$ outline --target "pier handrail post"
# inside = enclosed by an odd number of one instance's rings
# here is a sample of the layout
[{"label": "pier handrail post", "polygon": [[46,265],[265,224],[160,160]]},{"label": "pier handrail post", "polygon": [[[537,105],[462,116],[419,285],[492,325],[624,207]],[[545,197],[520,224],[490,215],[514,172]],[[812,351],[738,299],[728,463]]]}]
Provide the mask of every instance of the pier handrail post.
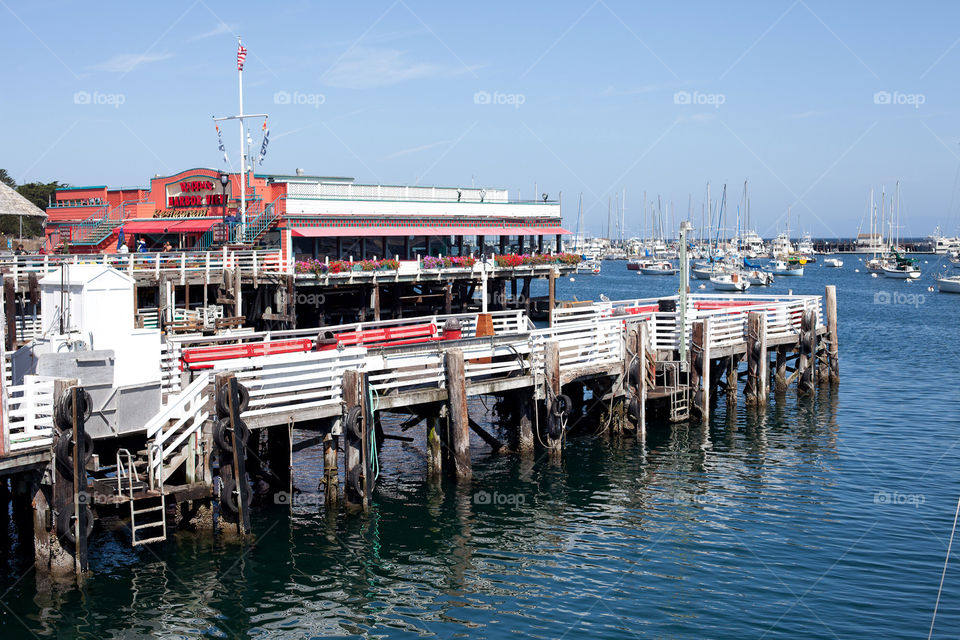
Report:
[{"label": "pier handrail post", "polygon": [[827,347],[828,375],[830,384],[837,384],[839,381],[839,357],[838,334],[837,307],[836,285],[827,285],[825,292],[825,311],[827,323]]},{"label": "pier handrail post", "polygon": [[444,365],[448,398],[448,413],[450,424],[450,443],[452,451],[452,461],[451,470],[455,479],[459,482],[469,482],[472,476],[469,444],[470,438],[470,431],[467,401],[464,355],[462,349],[451,349],[444,354]]}]

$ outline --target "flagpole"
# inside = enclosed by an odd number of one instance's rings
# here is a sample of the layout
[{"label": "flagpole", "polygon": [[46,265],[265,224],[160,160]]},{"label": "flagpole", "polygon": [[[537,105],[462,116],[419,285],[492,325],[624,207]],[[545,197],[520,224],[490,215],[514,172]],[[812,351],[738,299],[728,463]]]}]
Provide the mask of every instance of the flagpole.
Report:
[{"label": "flagpole", "polygon": [[[244,131],[243,104],[242,65],[238,64],[239,100],[239,112],[240,116],[239,120],[240,130],[240,154],[241,164],[240,187],[241,195],[240,204],[241,228],[245,229],[246,223],[245,190],[246,171],[244,147],[245,140]],[[238,37],[238,47],[243,45],[241,39]]]}]

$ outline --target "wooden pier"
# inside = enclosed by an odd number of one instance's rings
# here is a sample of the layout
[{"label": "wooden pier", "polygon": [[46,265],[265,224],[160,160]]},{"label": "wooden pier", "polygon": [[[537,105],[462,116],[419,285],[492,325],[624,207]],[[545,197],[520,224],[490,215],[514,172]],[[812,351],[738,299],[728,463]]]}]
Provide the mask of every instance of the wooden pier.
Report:
[{"label": "wooden pier", "polygon": [[[693,419],[708,422],[714,402],[736,405],[742,391],[747,408],[762,408],[772,391],[782,394],[792,385],[800,396],[812,396],[820,385],[839,381],[836,290],[828,286],[824,296],[687,295],[685,314],[677,297],[591,303],[552,309],[547,327],[537,327],[523,309],[442,314],[300,329],[249,332],[223,336],[167,334],[163,347],[162,408],[139,432],[91,441],[83,435],[83,388],[75,381],[26,376],[22,384],[5,386],[0,473],[14,478],[15,498],[32,505],[38,567],[54,572],[86,571],[85,539],[95,518],[112,512],[128,520],[133,545],[163,540],[172,527],[217,530],[241,537],[249,532],[252,483],[268,487],[271,493],[290,496],[292,452],[310,446],[323,447],[327,507],[369,508],[374,496],[383,443],[417,427],[425,429],[429,476],[471,482],[471,453],[475,448],[527,456],[539,447],[553,456],[577,455],[563,447],[567,438],[602,424],[612,432],[640,439],[654,426]],[[491,398],[498,410],[500,435],[469,414],[470,397]],[[386,433],[384,415],[402,415],[401,433]],[[293,426],[316,435],[296,444],[292,440]],[[66,461],[85,461],[70,473],[63,470]]]}]

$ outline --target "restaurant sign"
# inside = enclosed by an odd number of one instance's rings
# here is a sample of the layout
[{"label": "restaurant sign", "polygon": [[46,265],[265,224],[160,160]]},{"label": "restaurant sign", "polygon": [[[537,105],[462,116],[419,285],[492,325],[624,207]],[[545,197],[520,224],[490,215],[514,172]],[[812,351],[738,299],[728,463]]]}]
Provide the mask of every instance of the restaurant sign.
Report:
[{"label": "restaurant sign", "polygon": [[167,207],[171,209],[182,208],[193,208],[217,206],[225,206],[229,199],[228,194],[212,192],[222,190],[211,180],[185,180],[167,185]]}]

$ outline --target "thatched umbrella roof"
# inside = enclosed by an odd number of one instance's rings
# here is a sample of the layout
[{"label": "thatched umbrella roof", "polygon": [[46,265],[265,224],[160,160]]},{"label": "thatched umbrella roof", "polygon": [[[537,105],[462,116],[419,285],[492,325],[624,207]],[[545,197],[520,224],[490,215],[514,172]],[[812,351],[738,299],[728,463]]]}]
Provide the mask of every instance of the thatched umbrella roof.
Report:
[{"label": "thatched umbrella roof", "polygon": [[36,217],[46,217],[46,213],[6,184],[0,182],[0,215],[14,215]]}]

